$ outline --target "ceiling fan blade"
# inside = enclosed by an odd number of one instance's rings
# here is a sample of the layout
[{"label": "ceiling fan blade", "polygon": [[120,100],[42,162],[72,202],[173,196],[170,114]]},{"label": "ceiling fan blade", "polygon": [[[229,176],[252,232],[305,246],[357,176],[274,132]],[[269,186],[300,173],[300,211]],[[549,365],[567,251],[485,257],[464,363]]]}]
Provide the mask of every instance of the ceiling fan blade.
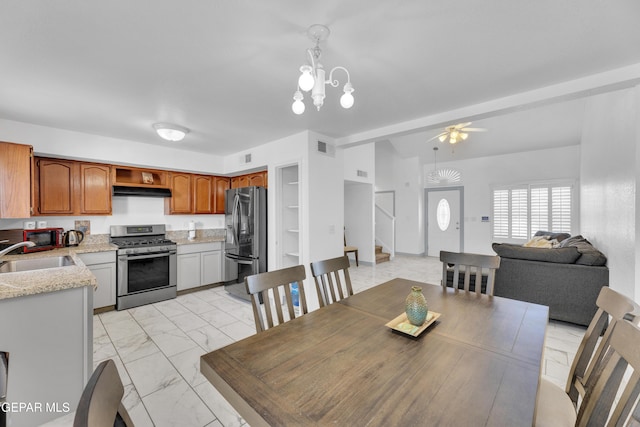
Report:
[{"label": "ceiling fan blade", "polygon": [[462,131],[467,132],[482,131],[487,131],[487,129],[483,128],[463,128],[459,130]]},{"label": "ceiling fan blade", "polygon": [[442,136],[447,134],[447,132],[443,132],[433,137],[426,141],[427,142],[429,142],[436,139],[440,138]]},{"label": "ceiling fan blade", "polygon": [[467,122],[465,123],[460,123],[455,125],[454,128],[458,130],[462,130],[460,129],[465,128],[471,124],[473,123],[471,122]]}]

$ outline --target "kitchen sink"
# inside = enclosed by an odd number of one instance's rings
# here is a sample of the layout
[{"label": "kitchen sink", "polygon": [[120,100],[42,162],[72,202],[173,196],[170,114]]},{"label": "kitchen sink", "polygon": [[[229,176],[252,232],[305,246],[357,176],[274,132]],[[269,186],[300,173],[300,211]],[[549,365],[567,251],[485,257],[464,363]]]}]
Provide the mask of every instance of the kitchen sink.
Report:
[{"label": "kitchen sink", "polygon": [[11,260],[0,263],[0,273],[18,272],[22,272],[68,266],[74,266],[76,265],[74,261],[69,255],[64,256],[35,258],[20,260]]}]

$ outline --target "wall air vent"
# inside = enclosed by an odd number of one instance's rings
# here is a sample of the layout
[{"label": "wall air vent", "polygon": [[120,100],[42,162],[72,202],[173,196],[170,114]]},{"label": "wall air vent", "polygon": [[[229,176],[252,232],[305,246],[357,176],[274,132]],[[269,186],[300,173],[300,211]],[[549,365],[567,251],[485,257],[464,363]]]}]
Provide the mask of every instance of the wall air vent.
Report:
[{"label": "wall air vent", "polygon": [[325,142],[319,141],[317,141],[317,152],[331,157],[335,157],[335,147],[332,145]]},{"label": "wall air vent", "polygon": [[252,155],[250,152],[249,154],[245,154],[244,157],[244,163],[251,163],[252,159]]},{"label": "wall air vent", "polygon": [[368,177],[368,173],[367,171],[357,170],[357,175],[358,177],[362,177],[366,178]]}]

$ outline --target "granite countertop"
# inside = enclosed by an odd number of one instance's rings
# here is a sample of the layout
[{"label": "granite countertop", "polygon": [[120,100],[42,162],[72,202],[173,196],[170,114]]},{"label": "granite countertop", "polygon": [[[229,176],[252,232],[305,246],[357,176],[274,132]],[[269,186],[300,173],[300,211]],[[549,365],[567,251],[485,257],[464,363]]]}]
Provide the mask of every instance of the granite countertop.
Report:
[{"label": "granite countertop", "polygon": [[[97,282],[95,277],[74,252],[67,250],[67,254],[73,259],[76,265],[20,272],[0,273],[0,300],[63,290],[87,286],[97,287]],[[53,251],[49,251],[45,254],[30,254],[25,256],[30,258],[34,258],[46,256],[64,256],[63,249]],[[11,256],[10,258],[14,258],[17,256]],[[32,255],[40,255],[35,257]],[[58,252],[54,254],[51,252]]]},{"label": "granite countertop", "polygon": [[[73,259],[76,265],[20,272],[0,273],[0,300],[87,286],[97,287],[96,278],[76,254],[97,252],[116,251],[118,247],[108,242],[108,237],[101,236],[90,243],[84,243],[77,246],[27,254],[5,256],[2,260],[19,260],[48,257],[69,256]],[[225,242],[224,230],[213,230],[213,232],[203,232],[199,231],[195,240],[188,240],[186,232],[182,233],[178,232],[168,237],[175,241],[177,245],[183,245],[203,243]]]},{"label": "granite countertop", "polygon": [[196,244],[201,243],[206,243],[225,242],[225,236],[204,236],[202,237],[197,237],[193,240],[188,240],[188,238],[176,238],[172,239],[177,243],[175,244],[179,245]]}]

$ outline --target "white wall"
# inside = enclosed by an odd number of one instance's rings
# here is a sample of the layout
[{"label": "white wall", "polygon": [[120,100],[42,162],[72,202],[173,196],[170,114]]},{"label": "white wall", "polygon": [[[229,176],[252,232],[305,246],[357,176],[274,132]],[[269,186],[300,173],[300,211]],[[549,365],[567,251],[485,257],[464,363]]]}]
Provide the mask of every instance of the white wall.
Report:
[{"label": "white wall", "polygon": [[[438,167],[449,167],[457,169],[462,175],[462,181],[460,185],[464,186],[464,251],[469,252],[488,254],[494,254],[491,245],[493,241],[491,234],[491,222],[481,222],[481,216],[491,216],[491,195],[492,187],[496,185],[504,185],[561,179],[568,179],[575,180],[578,185],[580,154],[580,146],[568,146],[559,148],[496,156],[439,163]],[[433,170],[433,164],[425,164],[424,169],[425,174]],[[579,224],[574,224],[576,230],[580,230]]]},{"label": "white wall", "polygon": [[49,127],[35,125],[0,119],[0,140],[10,142],[32,145],[36,154],[72,159],[90,160],[107,163],[147,166],[156,168],[217,174],[223,174],[223,157],[210,154],[188,152],[179,149],[179,142],[175,148],[165,147],[121,139],[100,136]]},{"label": "white wall", "polygon": [[637,87],[594,96],[589,99],[586,107],[583,131],[581,167],[581,209],[583,234],[608,257],[608,264],[610,271],[610,287],[640,302],[639,261],[640,251],[638,236],[638,201],[637,193],[639,156],[637,147],[640,142],[639,124],[640,120],[640,87]]},{"label": "white wall", "polygon": [[[36,154],[57,157],[88,160],[107,163],[138,165],[156,168],[220,174],[223,168],[223,157],[199,153],[191,153],[177,149],[53,128],[0,119],[0,140],[5,141],[32,145]],[[166,223],[169,230],[185,230],[190,219],[195,221],[198,229],[207,228],[224,228],[224,215],[164,215],[164,198],[116,197],[112,200],[113,216],[93,216],[59,217],[43,216],[34,218],[47,221],[50,227],[74,228],[74,221],[79,219],[91,221],[91,234],[109,234],[109,225],[139,223]],[[23,228],[23,220],[0,219],[0,229]]]},{"label": "white wall", "polygon": [[349,181],[344,181],[344,220],[346,231],[347,245],[358,247],[359,253],[359,261],[367,263],[375,264],[375,251],[374,247],[375,243],[374,210],[374,196],[373,185],[369,183],[365,183]]},{"label": "white wall", "polygon": [[[348,245],[359,247],[359,260],[368,263],[375,263],[375,238],[374,215],[373,185],[376,179],[376,170],[375,166],[376,158],[375,143],[370,143],[339,150],[344,154],[343,184],[344,194],[344,209],[342,213],[344,218],[344,226]],[[358,171],[365,172],[366,176],[358,176]]]}]

